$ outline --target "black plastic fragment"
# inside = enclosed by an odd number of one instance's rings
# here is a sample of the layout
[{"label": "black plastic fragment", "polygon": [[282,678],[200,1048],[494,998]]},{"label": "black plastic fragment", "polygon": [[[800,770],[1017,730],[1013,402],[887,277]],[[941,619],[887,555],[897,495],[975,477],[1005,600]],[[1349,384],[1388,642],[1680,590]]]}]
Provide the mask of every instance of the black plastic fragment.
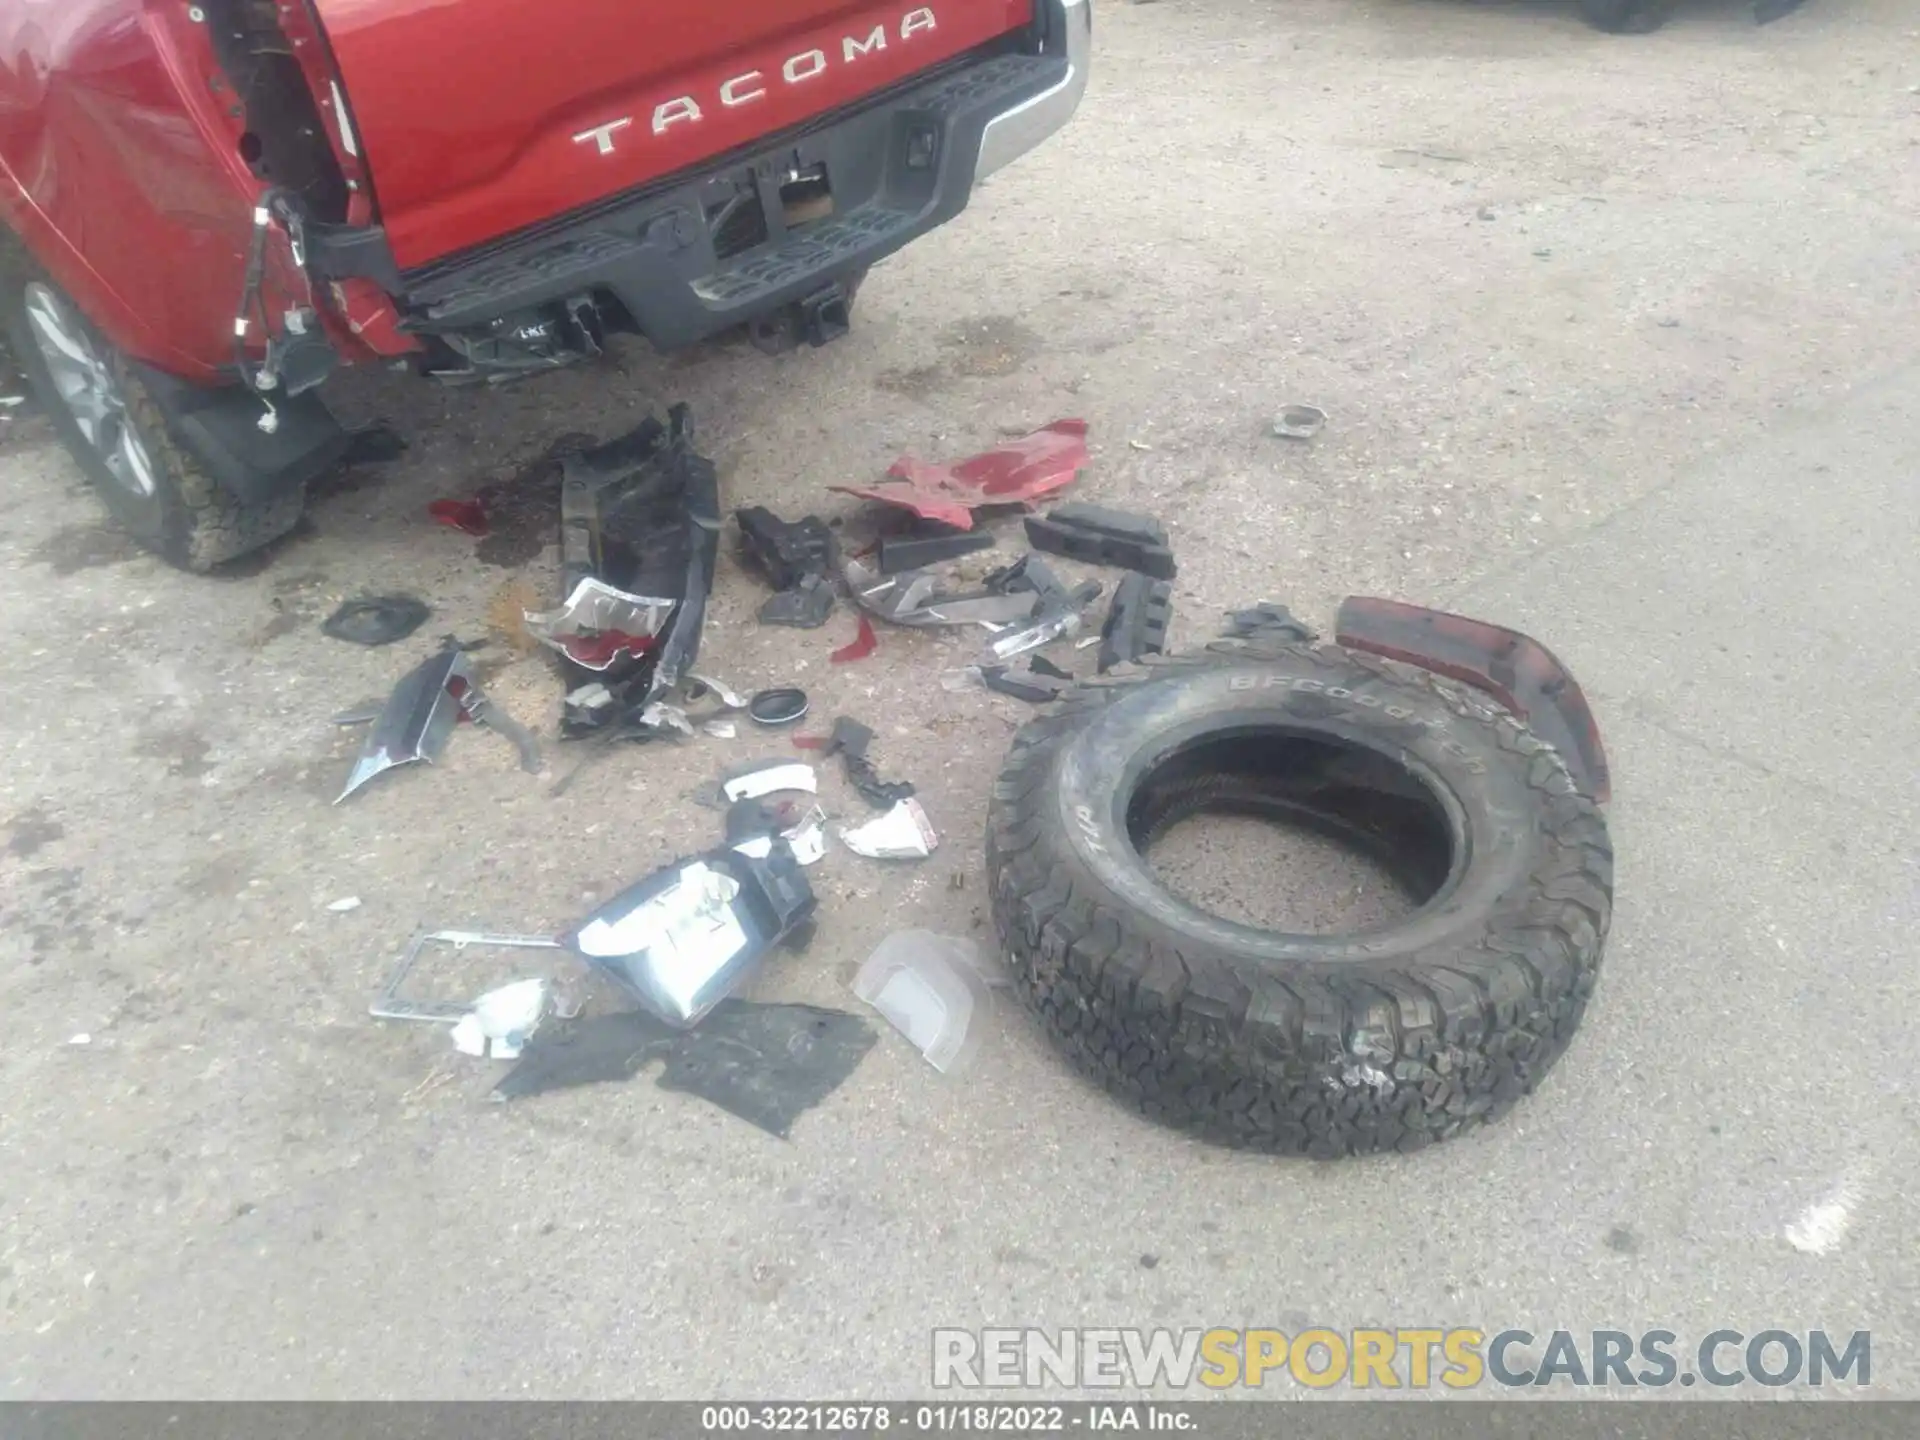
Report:
[{"label": "black plastic fragment", "polygon": [[983,582],[988,590],[1001,593],[1035,592],[1040,598],[1034,614],[1037,621],[1067,611],[1079,612],[1099,596],[1103,588],[1101,582],[1089,579],[1069,589],[1041,556],[1029,553],[1013,564],[990,573]]},{"label": "black plastic fragment", "polygon": [[1047,516],[1029,516],[1025,522],[1028,541],[1035,549],[1088,563],[1110,565],[1141,572],[1161,581],[1173,579],[1177,570],[1164,525],[1151,517],[1083,502],[1072,502],[1055,508]]},{"label": "black plastic fragment", "polygon": [[1224,636],[1231,639],[1267,638],[1289,642],[1310,643],[1319,637],[1313,628],[1301,621],[1284,605],[1263,601],[1253,607],[1228,613]]},{"label": "black plastic fragment", "polygon": [[764,623],[814,629],[831,615],[835,597],[828,578],[837,567],[838,544],[829,526],[815,514],[794,522],[787,522],[765,507],[749,507],[735,511],[744,553],[765,575],[778,593],[762,605],[759,617]]},{"label": "black plastic fragment", "polygon": [[762,623],[813,630],[823,625],[833,612],[836,598],[832,585],[823,576],[807,575],[796,586],[769,597],[760,607],[758,617]]},{"label": "black plastic fragment", "polygon": [[785,521],[765,507],[748,507],[734,512],[745,553],[763,571],[776,590],[790,590],[808,575],[829,575],[835,567],[838,543],[827,524],[816,515],[808,515],[795,522]]},{"label": "black plastic fragment", "polygon": [[826,750],[827,755],[839,754],[863,760],[876,733],[871,728],[849,717],[836,717]]},{"label": "black plastic fragment", "polygon": [[942,527],[939,534],[920,531],[906,535],[881,538],[878,545],[878,568],[883,575],[891,575],[952,561],[965,555],[993,548],[997,541],[988,530],[951,531]]},{"label": "black plastic fragment", "polygon": [[1172,611],[1172,585],[1139,572],[1131,572],[1117,586],[1103,627],[1097,667],[1103,675],[1115,665],[1135,661],[1147,654],[1164,653]]},{"label": "black plastic fragment", "polygon": [[747,708],[748,717],[759,725],[775,727],[796,723],[808,713],[810,702],[806,692],[798,687],[780,687],[759,691],[750,698]]},{"label": "black plastic fragment", "polygon": [[723,1001],[692,1031],[675,1031],[651,1015],[635,1012],[596,1016],[541,1030],[492,1093],[499,1100],[512,1100],[576,1086],[632,1079],[657,1059],[665,1061],[658,1088],[697,1096],[779,1138],[787,1138],[795,1121],[843,1085],[878,1040],[874,1028],[858,1015],[806,1005],[763,1004],[732,998]]},{"label": "black plastic fragment", "polygon": [[886,810],[917,793],[911,782],[887,782],[880,779],[867,754],[875,733],[869,727],[848,717],[837,717],[823,753],[828,756],[840,755],[848,781],[867,802],[877,809]]},{"label": "black plastic fragment", "polygon": [[412,635],[429,617],[432,611],[424,602],[412,596],[395,594],[359,598],[345,602],[322,623],[322,633],[331,638],[371,647],[383,646]]},{"label": "black plastic fragment", "polygon": [[996,665],[981,668],[982,683],[990,690],[1033,704],[1051,703],[1072,686],[1072,677],[1048,674],[1040,671],[1037,665],[1014,667]]}]

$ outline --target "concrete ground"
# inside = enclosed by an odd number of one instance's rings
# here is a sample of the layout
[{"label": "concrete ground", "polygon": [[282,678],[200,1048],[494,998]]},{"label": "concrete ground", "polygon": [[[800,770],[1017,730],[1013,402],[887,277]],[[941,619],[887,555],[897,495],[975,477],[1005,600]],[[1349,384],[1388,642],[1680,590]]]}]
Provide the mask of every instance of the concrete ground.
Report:
[{"label": "concrete ground", "polygon": [[[41,422],[19,421],[5,456],[0,581],[0,1396],[885,1396],[927,1391],[933,1326],[1409,1326],[1872,1330],[1875,1390],[1920,1395],[1913,996],[1920,899],[1920,690],[1907,639],[1920,597],[1920,362],[1911,321],[1920,256],[1920,38],[1905,0],[1823,0],[1763,31],[1740,2],[1701,0],[1652,38],[1587,32],[1562,7],[1414,0],[1169,0],[1099,12],[1097,84],[1071,130],[989,186],[962,219],[874,273],[850,340],[778,362],[729,350],[664,361],[632,348],[607,367],[483,396],[372,376],[341,387],[340,409],[409,434],[405,461],[333,482],[271,562],[213,580],[176,575],[114,537]],[[1178,641],[1202,642],[1228,607],[1274,596],[1323,621],[1347,592],[1392,594],[1523,625],[1575,666],[1615,760],[1618,909],[1600,993],[1567,1059],[1504,1124],[1414,1158],[1292,1165],[1205,1148],[1132,1117],[1072,1076],[1003,996],[970,1071],[943,1079],[892,1034],[786,1144],[646,1079],[500,1106],[485,1103],[497,1067],[365,1012],[402,939],[423,921],[547,929],[715,832],[689,794],[723,765],[770,748],[745,738],[619,753],[558,800],[490,736],[460,733],[443,762],[330,808],[354,743],[326,717],[385,688],[444,631],[469,635],[553,572],[534,535],[480,545],[426,520],[427,501],[526,472],[560,433],[611,436],[670,399],[691,401],[732,504],[850,512],[825,486],[874,477],[901,449],[955,456],[1065,413],[1089,418],[1097,452],[1078,495],[1164,514],[1180,554]],[[837,851],[816,871],[825,918],[812,950],[774,963],[753,994],[852,1007],[848,976],[886,931],[921,926],[987,939],[980,838],[990,780],[1023,708],[935,683],[971,646],[893,630],[865,664],[829,667],[851,618],[810,634],[756,627],[759,583],[728,564],[707,633],[706,664],[743,688],[790,681],[878,727],[881,770],[917,781],[946,840],[929,862],[894,870]],[[429,630],[392,652],[351,649],[316,629],[340,596],[399,586],[435,605]],[[551,724],[558,689],[542,661],[518,659],[493,676],[495,699],[528,723]],[[1238,855],[1248,905],[1280,909],[1270,851],[1229,841],[1196,851],[1214,890]],[[1264,422],[1285,401],[1318,403],[1333,420],[1310,446],[1268,438]]]}]

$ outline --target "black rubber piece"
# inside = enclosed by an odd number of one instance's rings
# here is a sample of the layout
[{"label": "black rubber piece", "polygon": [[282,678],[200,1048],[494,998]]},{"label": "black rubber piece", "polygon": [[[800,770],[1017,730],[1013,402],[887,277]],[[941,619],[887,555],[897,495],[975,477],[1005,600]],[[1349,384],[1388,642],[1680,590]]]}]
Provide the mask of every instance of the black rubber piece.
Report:
[{"label": "black rubber piece", "polygon": [[835,569],[838,550],[836,538],[825,522],[813,514],[794,522],[785,521],[763,506],[738,509],[735,513],[744,553],[762,570],[778,592],[794,589],[807,577],[826,577]]},{"label": "black rubber piece", "polygon": [[[787,1137],[795,1120],[842,1085],[877,1041],[877,1031],[859,1015],[802,1005],[764,1004],[732,998],[722,1001],[693,1031],[675,1031],[652,1016],[637,1011],[599,1015],[541,1029],[514,1068],[498,1082],[493,1093],[498,1100],[512,1100],[581,1085],[630,1080],[661,1059],[665,1062],[656,1083],[660,1089],[695,1095],[779,1138]],[[795,926],[784,943],[790,946],[814,928],[810,920]]]},{"label": "black rubber piece", "polygon": [[1260,638],[1282,642],[1310,643],[1318,638],[1317,632],[1296,617],[1285,605],[1264,601],[1251,608],[1228,613],[1223,638],[1236,639]]},{"label": "black rubber piece", "polygon": [[981,668],[982,683],[990,690],[1033,704],[1045,704],[1057,699],[1073,685],[1072,677],[1051,676],[1038,672],[1036,665],[1021,669],[995,665]]},{"label": "black rubber piece", "polygon": [[1029,668],[1037,674],[1060,680],[1071,680],[1075,678],[1072,672],[1061,667],[1040,654],[1034,653],[1028,657]]},{"label": "black rubber piece", "polygon": [[829,756],[839,754],[848,780],[865,800],[876,809],[887,810],[917,792],[911,782],[888,782],[880,779],[867,753],[875,735],[872,729],[849,717],[837,717],[823,754]]},{"label": "black rubber piece", "polygon": [[[994,916],[1019,991],[1070,1059],[1143,1114],[1228,1145],[1319,1158],[1419,1148],[1499,1117],[1535,1088],[1572,1039],[1594,989],[1612,906],[1612,853],[1603,817],[1552,749],[1482,698],[1421,672],[1334,648],[1252,641],[1219,643],[1201,655],[1157,659],[1131,672],[1085,683],[1020,731],[993,793],[986,850]],[[1157,835],[1190,814],[1223,808],[1303,820],[1381,856],[1425,905],[1403,921],[1356,936],[1279,934],[1230,923],[1181,900],[1161,885],[1143,857]]]},{"label": "black rubber piece", "polygon": [[265,411],[261,398],[238,386],[200,387],[134,361],[128,365],[165,419],[169,430],[205,469],[215,483],[244,505],[262,507],[287,494],[303,495],[305,485],[335,469],[351,450],[351,436],[337,421],[316,392],[271,396],[278,426],[270,435],[258,426]]},{"label": "black rubber piece", "polygon": [[413,634],[429,617],[432,611],[423,601],[408,595],[386,595],[354,599],[344,603],[322,623],[322,633],[331,638],[370,647],[384,646]]},{"label": "black rubber piece", "polygon": [[1029,542],[1037,550],[1089,563],[1116,566],[1145,573],[1157,579],[1170,580],[1176,575],[1176,564],[1164,526],[1152,517],[1075,501],[1058,507],[1044,517],[1030,516],[1024,521]]},{"label": "black rubber piece", "polygon": [[1144,655],[1164,653],[1172,614],[1172,585],[1132,571],[1117,585],[1102,629],[1097,668],[1103,675],[1117,665],[1140,660]]},{"label": "black rubber piece", "polygon": [[878,547],[878,563],[881,574],[892,575],[951,561],[965,555],[993,548],[997,542],[993,534],[983,529],[935,535],[911,535],[881,538]]},{"label": "black rubber piece", "polygon": [[807,693],[798,687],[778,687],[757,692],[750,698],[747,708],[748,717],[761,726],[778,727],[795,724],[808,713],[810,702]]},{"label": "black rubber piece", "polygon": [[832,585],[822,576],[810,574],[802,577],[799,583],[768,598],[758,610],[758,619],[765,624],[806,629],[820,628],[832,614],[837,601]]}]

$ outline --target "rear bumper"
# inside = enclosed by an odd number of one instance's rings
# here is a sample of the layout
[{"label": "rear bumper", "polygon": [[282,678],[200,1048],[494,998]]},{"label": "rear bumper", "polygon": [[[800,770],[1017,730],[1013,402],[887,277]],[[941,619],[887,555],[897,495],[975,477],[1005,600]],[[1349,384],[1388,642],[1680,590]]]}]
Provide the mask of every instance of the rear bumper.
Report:
[{"label": "rear bumper", "polygon": [[[977,57],[923,81],[643,193],[404,277],[408,328],[422,334],[473,333],[548,307],[575,314],[584,296],[666,349],[683,346],[803,302],[835,282],[844,282],[965,209],[975,182],[1019,157],[1062,127],[1077,107],[1087,83],[1091,44],[1091,0],[1042,0],[1031,43],[1020,51]],[[781,190],[793,178],[825,172],[832,213],[790,221]]]}]

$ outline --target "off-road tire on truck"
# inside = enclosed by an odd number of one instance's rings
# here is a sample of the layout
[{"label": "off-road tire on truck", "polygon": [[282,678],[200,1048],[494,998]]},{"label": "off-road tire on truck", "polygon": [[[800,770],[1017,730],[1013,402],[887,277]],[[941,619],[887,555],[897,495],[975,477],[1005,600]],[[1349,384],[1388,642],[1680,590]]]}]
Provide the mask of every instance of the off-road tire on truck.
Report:
[{"label": "off-road tire on truck", "polygon": [[[1322,1158],[1421,1147],[1498,1117],[1533,1089],[1570,1042],[1593,990],[1611,910],[1612,857],[1604,818],[1555,753],[1506,713],[1432,675],[1341,649],[1255,636],[1086,681],[1019,732],[993,795],[986,855],[995,919],[1020,990],[1069,1059],[1143,1114],[1231,1146]],[[1291,935],[1240,926],[1191,906],[1159,883],[1143,857],[1155,837],[1191,814],[1228,811],[1296,822],[1375,855],[1424,904],[1405,919],[1356,935]]]},{"label": "off-road tire on truck", "polygon": [[[295,486],[262,503],[246,503],[217,483],[169,425],[159,404],[120,352],[94,326],[12,235],[0,235],[0,315],[9,349],[66,446],[118,524],[139,543],[176,567],[200,574],[261,547],[295,528],[304,507],[304,489]],[[114,389],[114,425],[124,424],[137,439],[152,486],[130,482],[111,466],[104,450],[87,435],[75,410],[56,382],[28,314],[29,301],[55,306],[65,324],[83,343]]]}]

